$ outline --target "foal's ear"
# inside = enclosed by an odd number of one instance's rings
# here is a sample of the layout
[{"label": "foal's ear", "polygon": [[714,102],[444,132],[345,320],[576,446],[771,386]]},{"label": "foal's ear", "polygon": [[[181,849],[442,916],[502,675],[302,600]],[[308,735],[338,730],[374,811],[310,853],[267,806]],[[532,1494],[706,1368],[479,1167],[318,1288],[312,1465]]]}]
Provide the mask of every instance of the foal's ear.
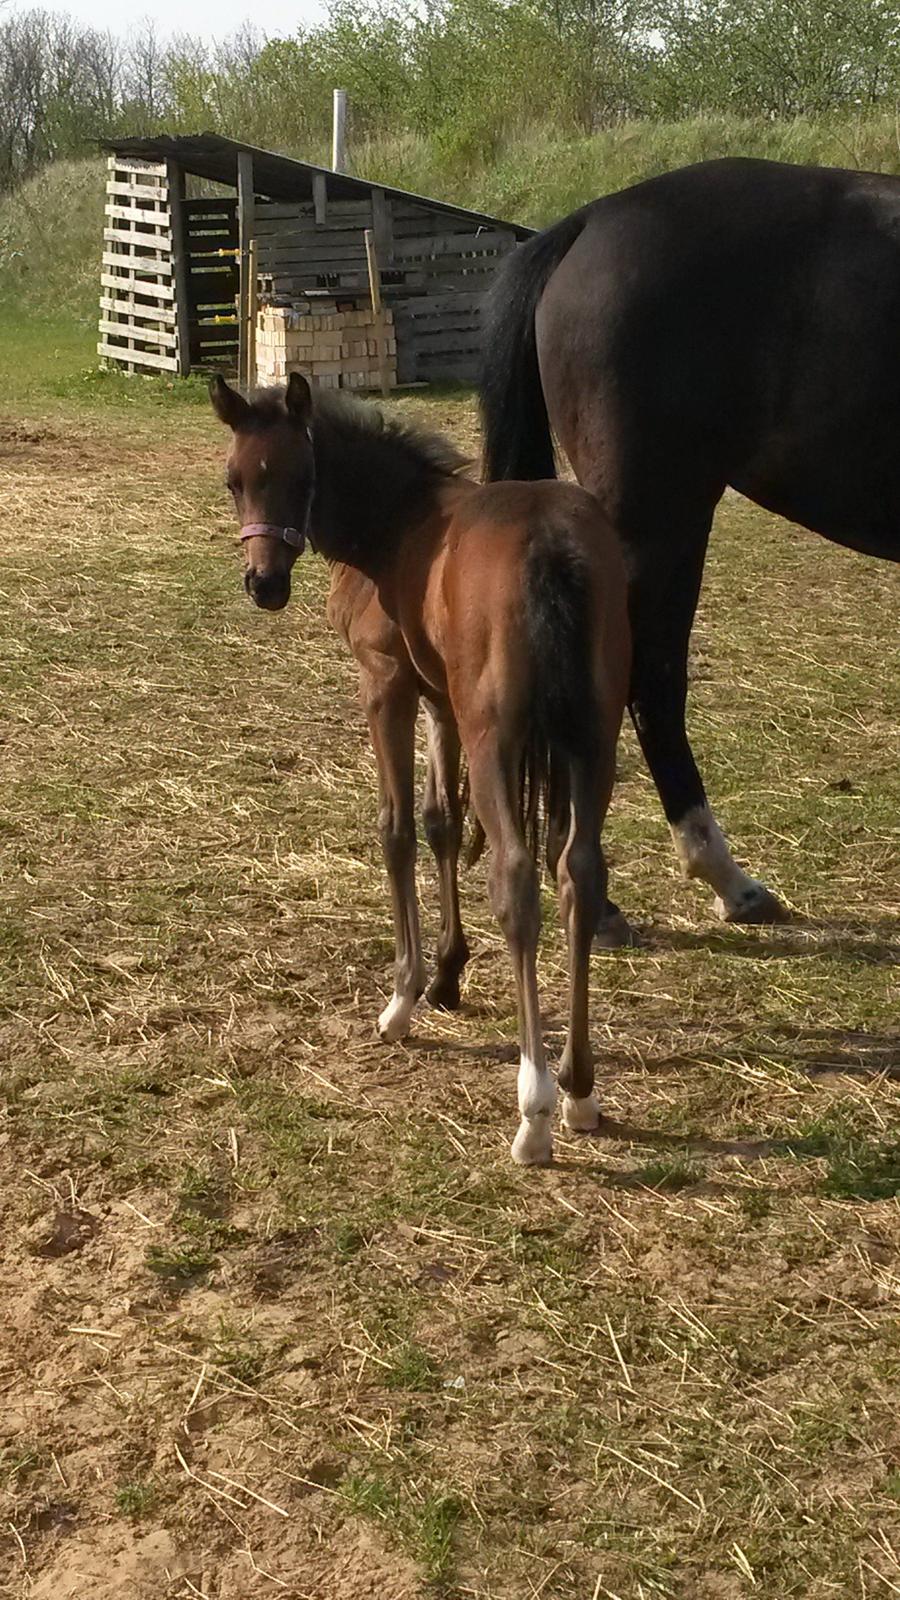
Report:
[{"label": "foal's ear", "polygon": [[232,389],[220,374],[216,374],[209,382],[209,393],[213,408],[220,420],[234,430],[248,417],[251,408],[249,404],[236,390]]},{"label": "foal's ear", "polygon": [[308,381],[300,372],[292,371],[288,379],[285,397],[286,408],[290,418],[305,427],[309,426],[312,408],[312,396]]}]

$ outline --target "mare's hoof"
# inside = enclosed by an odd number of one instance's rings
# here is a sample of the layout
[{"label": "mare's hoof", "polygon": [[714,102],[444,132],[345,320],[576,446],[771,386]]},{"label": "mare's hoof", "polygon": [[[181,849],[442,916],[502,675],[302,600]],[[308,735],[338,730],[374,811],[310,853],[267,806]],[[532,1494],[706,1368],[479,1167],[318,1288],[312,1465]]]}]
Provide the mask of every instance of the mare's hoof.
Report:
[{"label": "mare's hoof", "polygon": [[460,1005],[460,986],[458,976],[451,974],[442,974],[438,973],[426,990],[426,999],[429,1005],[436,1009],[447,1011],[456,1011]]},{"label": "mare's hoof", "polygon": [[608,950],[633,947],[639,943],[638,936],[618,907],[609,902],[604,914],[598,921],[594,936],[593,944],[595,949]]},{"label": "mare's hoof", "polygon": [[729,906],[719,897],[715,903],[716,915],[727,924],[768,925],[785,923],[791,921],[791,912],[773,893],[760,884],[745,896],[735,905]]}]

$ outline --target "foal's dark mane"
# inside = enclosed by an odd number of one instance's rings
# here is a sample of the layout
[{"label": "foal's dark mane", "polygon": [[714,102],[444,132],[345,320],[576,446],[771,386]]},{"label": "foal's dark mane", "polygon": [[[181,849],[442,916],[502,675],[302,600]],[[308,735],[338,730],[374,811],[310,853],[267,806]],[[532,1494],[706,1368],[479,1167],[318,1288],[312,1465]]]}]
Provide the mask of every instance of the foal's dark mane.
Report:
[{"label": "foal's dark mane", "polygon": [[[366,571],[376,571],[388,559],[398,539],[431,510],[442,485],[453,481],[471,462],[452,443],[397,416],[383,412],[379,406],[335,391],[313,389],[311,425],[315,462],[316,486],[311,525],[318,546],[326,557],[359,565]],[[288,418],[283,388],[266,388],[251,396],[252,412],[246,426],[265,429]]]},{"label": "foal's dark mane", "polygon": [[[366,402],[344,391],[312,389],[312,430],[324,430],[345,440],[362,439],[377,444],[390,451],[399,451],[420,463],[423,471],[440,476],[455,475],[472,461],[444,437],[424,429],[400,416],[386,413],[375,402]],[[285,388],[268,386],[257,390],[248,397],[259,427],[286,420]]]}]

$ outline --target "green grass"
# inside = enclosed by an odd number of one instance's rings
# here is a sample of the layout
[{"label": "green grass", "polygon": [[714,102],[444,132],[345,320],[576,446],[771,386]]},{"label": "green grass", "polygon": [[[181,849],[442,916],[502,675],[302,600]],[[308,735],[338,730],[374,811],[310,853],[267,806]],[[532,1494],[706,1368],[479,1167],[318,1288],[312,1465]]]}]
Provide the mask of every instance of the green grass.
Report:
[{"label": "green grass", "polygon": [[[432,138],[407,132],[359,141],[352,151],[353,169],[362,176],[539,227],[592,199],[677,166],[721,156],[739,155],[894,172],[900,171],[900,156],[894,112],[888,109],[863,115],[840,114],[784,120],[713,114],[671,122],[627,122],[591,135],[564,134],[551,127],[518,127],[482,147],[465,139],[456,148],[439,136]],[[23,313],[56,322],[73,317],[94,344],[106,166],[101,157],[57,162],[23,184],[14,194],[0,197],[0,311],[17,318]],[[102,379],[85,379],[85,391],[92,404],[122,402],[124,393]],[[287,150],[305,160],[328,160],[324,151]],[[156,397],[142,402],[154,408]]]},{"label": "green grass", "polygon": [[823,1185],[823,1193],[831,1197],[871,1201],[891,1199],[900,1194],[900,1144],[892,1142],[877,1146],[852,1144],[829,1158],[828,1168]]},{"label": "green grass", "polygon": [[135,1482],[123,1483],[116,1493],[114,1499],[116,1509],[131,1520],[136,1521],[149,1517],[155,1510],[158,1498],[158,1493],[153,1483]]},{"label": "green grass", "polygon": [[208,1274],[215,1265],[215,1255],[201,1244],[186,1243],[175,1246],[153,1245],[147,1250],[146,1263],[149,1270],[160,1278],[179,1285],[185,1285]]},{"label": "green grass", "polygon": [[413,1556],[429,1589],[447,1593],[446,1584],[451,1575],[453,1559],[453,1533],[463,1514],[463,1505],[451,1494],[430,1494],[420,1501],[411,1500],[404,1495],[402,1486],[390,1483],[384,1477],[352,1475],[342,1486],[342,1493],[354,1515],[389,1526],[393,1538]]},{"label": "green grass", "polygon": [[388,1388],[413,1392],[426,1392],[437,1388],[440,1381],[438,1369],[433,1359],[421,1345],[411,1341],[397,1348],[392,1354],[384,1375],[384,1380]]},{"label": "green grass", "polygon": [[[743,858],[797,907],[796,921],[771,931],[720,927],[703,888],[678,882],[656,796],[627,730],[608,835],[615,895],[641,927],[642,945],[592,962],[591,1016],[606,1134],[595,1141],[560,1136],[557,1167],[529,1174],[511,1166],[516,1064],[513,983],[480,868],[463,876],[463,911],[473,950],[460,1014],[420,1014],[409,1042],[386,1050],[372,1033],[391,975],[390,917],[377,844],[374,772],[350,663],[324,621],[327,570],[304,559],[289,612],[270,618],[248,608],[221,473],[223,435],[193,389],[136,379],[89,380],[90,334],[6,318],[0,327],[5,386],[0,487],[11,533],[0,555],[0,722],[4,767],[0,846],[0,1029],[6,1317],[0,1517],[23,1537],[0,1556],[0,1588],[66,1592],[73,1554],[58,1525],[76,1521],[80,1560],[106,1572],[112,1550],[162,1535],[152,1589],[166,1594],[172,1539],[196,1588],[253,1593],[253,1561],[288,1588],[475,1600],[671,1597],[675,1600],[871,1600],[899,1585],[897,1524],[898,966],[897,571],[833,549],[730,497],[719,514],[692,654],[691,728],[711,795]],[[566,959],[549,898],[539,977],[551,1057],[559,1053]],[[437,393],[399,403],[471,446],[476,426],[468,397]],[[75,1207],[94,1219],[78,1249],[55,1259],[40,1253],[58,1215]],[[423,846],[420,871],[426,939],[436,934],[434,870]]]},{"label": "green grass", "polygon": [[695,1186],[703,1180],[703,1173],[699,1167],[680,1156],[655,1160],[636,1170],[633,1176],[636,1181],[650,1188],[665,1189],[676,1191]]}]

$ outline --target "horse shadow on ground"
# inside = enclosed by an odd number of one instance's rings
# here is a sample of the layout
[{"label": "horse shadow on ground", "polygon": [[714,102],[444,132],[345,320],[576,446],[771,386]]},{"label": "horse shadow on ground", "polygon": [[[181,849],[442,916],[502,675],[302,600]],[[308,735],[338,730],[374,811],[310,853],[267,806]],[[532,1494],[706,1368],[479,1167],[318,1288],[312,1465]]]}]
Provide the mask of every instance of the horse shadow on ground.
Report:
[{"label": "horse shadow on ground", "polygon": [[794,913],[790,922],[776,925],[770,932],[733,924],[697,931],[676,929],[660,924],[650,924],[641,928],[638,947],[649,951],[667,949],[691,951],[704,950],[714,954],[748,957],[760,961],[789,958],[836,957],[871,965],[900,966],[900,924],[895,918],[885,918],[861,927],[835,920],[808,918]]},{"label": "horse shadow on ground", "polygon": [[[596,1134],[584,1136],[584,1145],[597,1153],[595,1161],[574,1160],[559,1151],[553,1165],[556,1171],[594,1177],[606,1187],[631,1190],[657,1187],[647,1181],[647,1159],[630,1169],[614,1167],[602,1158],[605,1145],[652,1153],[657,1159],[732,1158],[748,1164],[778,1157],[812,1161],[840,1151],[846,1139],[837,1129],[832,1137],[824,1130],[790,1136],[755,1136],[715,1137],[701,1131],[675,1132],[603,1114]],[[759,1055],[770,1062],[776,1054],[784,1066],[812,1080],[843,1076],[873,1080],[880,1078],[900,1079],[900,1029],[881,1033],[827,1028],[809,1029],[784,1025],[771,1030]],[[518,1046],[507,1042],[461,1043],[420,1036],[407,1042],[412,1055],[452,1054],[488,1065],[512,1064],[518,1060]],[[708,1052],[650,1057],[641,1062],[641,1075],[663,1075],[721,1063],[721,1052]],[[604,1083],[635,1070],[635,1060],[623,1058],[617,1065],[604,1050],[598,1064],[598,1095],[602,1106]],[[710,1195],[735,1193],[734,1186],[724,1180],[699,1174],[674,1188]],[[561,1018],[544,1019],[550,1036],[563,1031]],[[673,1188],[663,1180],[659,1192],[673,1196]]]},{"label": "horse shadow on ground", "polygon": [[[856,1030],[779,1025],[772,1027],[764,1042],[765,1049],[755,1045],[753,1053],[770,1063],[776,1053],[783,1065],[810,1079],[841,1075],[864,1079],[888,1078],[900,1080],[900,1028],[879,1033]],[[403,1043],[410,1054],[450,1056],[500,1065],[518,1061],[518,1045],[508,1041],[465,1042],[416,1034]],[[640,1063],[641,1075],[654,1076],[689,1070],[693,1067],[719,1067],[726,1048],[646,1057]],[[598,1053],[598,1074],[610,1079],[620,1070],[624,1075],[635,1072],[635,1059],[623,1056],[617,1064],[607,1049]],[[553,1056],[558,1053],[552,1045],[564,1038],[564,1024],[561,1018],[545,1017],[544,1025]],[[747,1056],[747,1047],[742,1045],[741,1056]]]}]

